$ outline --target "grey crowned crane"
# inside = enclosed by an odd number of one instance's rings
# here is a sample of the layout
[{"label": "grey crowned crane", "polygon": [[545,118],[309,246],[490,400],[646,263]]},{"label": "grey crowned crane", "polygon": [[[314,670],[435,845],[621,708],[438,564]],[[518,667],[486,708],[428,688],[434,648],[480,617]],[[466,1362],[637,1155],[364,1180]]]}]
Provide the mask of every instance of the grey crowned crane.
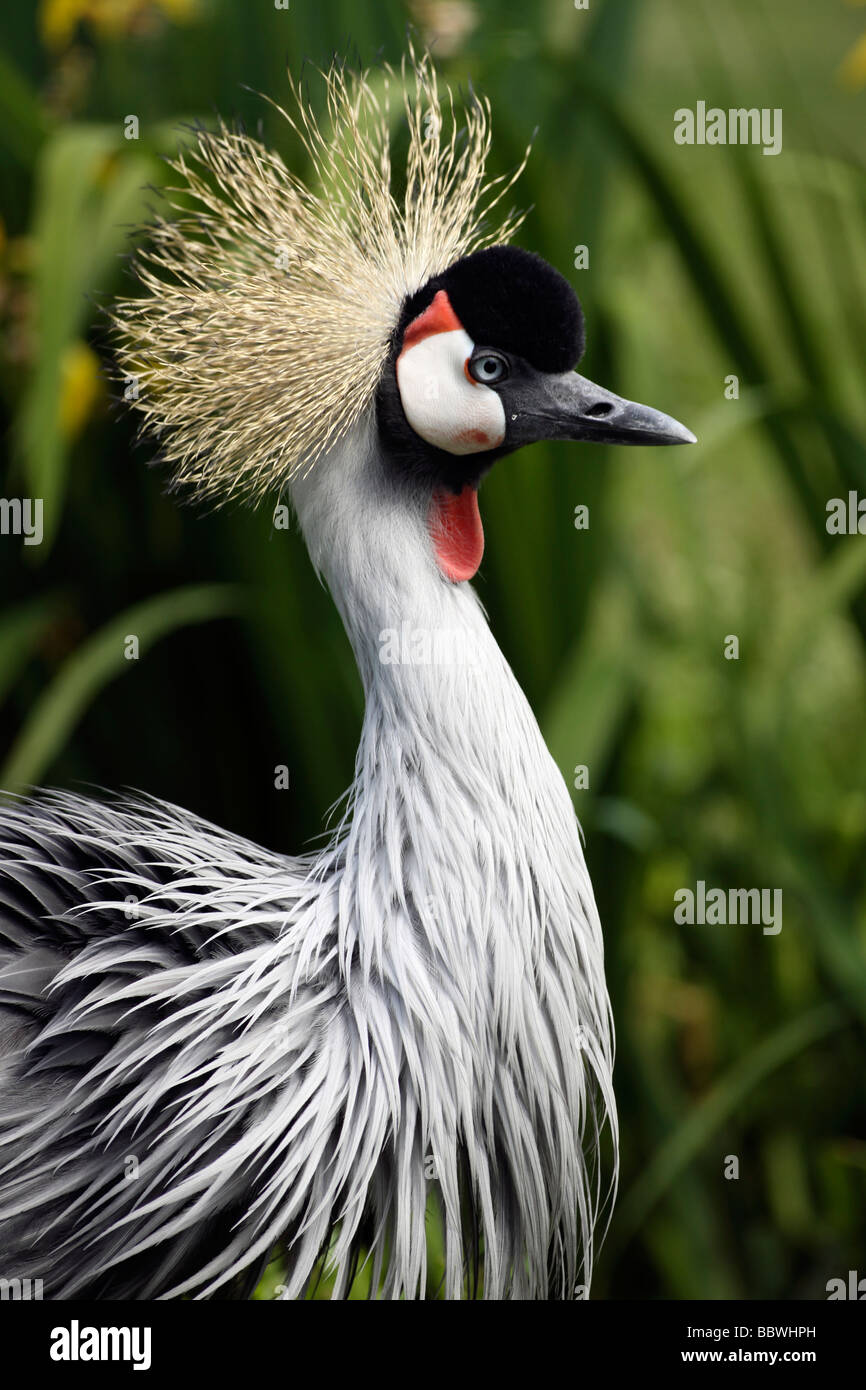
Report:
[{"label": "grey crowned crane", "polygon": [[[3,805],[0,827],[0,1272],[42,1280],[46,1298],[247,1297],[276,1246],[286,1253],[285,1298],[302,1298],[325,1260],[339,1299],[368,1260],[373,1297],[422,1298],[427,1284],[427,1202],[437,1201],[444,1231],[444,1297],[568,1299],[590,1283],[594,1230],[613,1193],[617,1164],[612,1031],[601,930],[570,795],[470,585],[483,551],[477,486],[497,459],[532,441],[553,438],[639,444],[683,443],[694,437],[672,418],[597,387],[574,371],[585,341],[581,308],[567,281],[538,257],[509,245],[517,218],[490,227],[490,214],[512,183],[484,181],[490,138],[488,105],[472,96],[458,126],[450,91],[444,100],[428,55],[409,55],[398,72],[325,73],[327,119],[316,120],[304,89],[293,86],[292,123],[310,154],[314,177],[305,185],[271,149],[226,125],[199,131],[176,162],[175,216],[156,220],[137,265],[143,293],[113,310],[121,368],[177,485],[210,500],[289,495],[312,560],[339,608],[361,673],[366,705],[353,783],[340,824],[323,850],[292,857],[258,847],[165,802],[41,793]],[[397,94],[409,140],[404,195],[391,191],[389,94]],[[386,651],[388,635],[406,626],[448,647],[434,659]]]}]

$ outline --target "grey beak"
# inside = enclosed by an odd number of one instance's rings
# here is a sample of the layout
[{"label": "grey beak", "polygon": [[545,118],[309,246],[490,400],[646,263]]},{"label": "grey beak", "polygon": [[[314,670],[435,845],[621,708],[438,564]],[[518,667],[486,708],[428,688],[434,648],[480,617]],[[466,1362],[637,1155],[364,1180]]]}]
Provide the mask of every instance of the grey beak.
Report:
[{"label": "grey beak", "polygon": [[597,385],[575,372],[559,374],[533,374],[531,381],[516,383],[505,403],[507,418],[507,439],[515,446],[544,439],[584,440],[603,443],[654,446],[697,442],[695,435],[677,420],[653,408],[624,399]]}]

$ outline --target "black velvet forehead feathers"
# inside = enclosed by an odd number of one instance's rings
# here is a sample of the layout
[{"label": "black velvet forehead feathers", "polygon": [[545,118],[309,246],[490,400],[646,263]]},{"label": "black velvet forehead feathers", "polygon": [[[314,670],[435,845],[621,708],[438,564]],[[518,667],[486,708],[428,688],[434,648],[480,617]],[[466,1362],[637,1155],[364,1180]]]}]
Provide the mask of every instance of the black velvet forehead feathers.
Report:
[{"label": "black velvet forehead feathers", "polygon": [[476,345],[498,349],[522,358],[539,371],[561,372],[573,369],[584,351],[584,320],[578,298],[566,279],[539,256],[510,245],[497,245],[465,256],[428,282],[405,301],[398,329],[398,342],[408,324],[426,308],[439,290],[444,289],[457,316]]}]

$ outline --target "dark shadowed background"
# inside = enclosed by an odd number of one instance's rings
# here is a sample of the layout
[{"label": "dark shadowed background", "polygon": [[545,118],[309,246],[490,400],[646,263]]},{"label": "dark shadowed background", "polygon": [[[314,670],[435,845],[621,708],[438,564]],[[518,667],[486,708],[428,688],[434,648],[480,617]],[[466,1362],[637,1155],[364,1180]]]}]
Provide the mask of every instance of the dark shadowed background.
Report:
[{"label": "dark shadowed background", "polygon": [[[347,641],[297,535],[272,530],[268,510],[207,515],[176,506],[104,382],[105,340],[97,305],[133,288],[123,272],[129,226],[146,216],[183,121],[238,116],[297,158],[280,120],[248,87],[287,101],[286,69],[355,45],[363,61],[399,60],[408,21],[433,45],[448,80],[486,92],[494,110],[494,173],[512,169],[535,131],[534,151],[514,196],[531,210],[518,237],[568,276],[587,311],[587,376],[677,416],[700,435],[698,448],[662,451],[540,445],[498,465],[481,492],[488,547],[478,585],[499,639],[530,698],[568,784],[585,765],[590,786],[573,791],[605,930],[618,1045],[616,1078],[623,1148],[622,1192],[596,1275],[596,1298],[824,1298],[828,1279],[866,1272],[866,870],[866,536],[827,534],[827,501],[866,488],[866,148],[866,6],[827,0],[593,0],[581,11],[569,0],[292,0],[285,11],[264,0],[30,0],[0,17],[0,402],[9,461],[2,496],[44,498],[43,543],[0,535],[0,785],[137,786],[274,847],[299,850],[351,778],[363,702]],[[674,110],[708,105],[783,109],[783,151],[674,144]],[[782,889],[783,928],[676,924],[673,894],[702,880],[710,887]],[[274,768],[289,768],[290,789],[276,790]],[[140,638],[140,659],[125,659],[127,636]],[[574,527],[576,506],[588,506],[589,529]],[[139,139],[124,138],[127,116],[138,117]],[[739,638],[739,660],[723,655],[729,637]]]}]

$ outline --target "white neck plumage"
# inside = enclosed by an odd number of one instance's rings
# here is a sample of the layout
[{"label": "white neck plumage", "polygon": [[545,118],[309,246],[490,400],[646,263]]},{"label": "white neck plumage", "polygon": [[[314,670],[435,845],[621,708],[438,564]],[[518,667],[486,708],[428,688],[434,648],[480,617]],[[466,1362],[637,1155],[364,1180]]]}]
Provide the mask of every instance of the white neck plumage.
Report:
[{"label": "white neck plumage", "polygon": [[603,1198],[596,1154],[605,1111],[616,1129],[611,1082],[613,1045],[600,927],[570,797],[523,694],[495,642],[473,589],[444,579],[436,563],[423,495],[412,501],[387,475],[369,419],[291,490],[313,562],[327,580],[346,626],[365,686],[366,708],[350,808],[340,836],[339,953],[347,989],[363,991],[364,1044],[389,1078],[395,1125],[405,1132],[405,1145],[422,1147],[428,1176],[437,1178],[446,1212],[448,1296],[457,1297],[466,1254],[461,1237],[461,1184],[468,1174],[485,1251],[484,1275],[487,1297],[544,1297],[552,1256],[559,1298],[590,1281],[593,1225]]}]

